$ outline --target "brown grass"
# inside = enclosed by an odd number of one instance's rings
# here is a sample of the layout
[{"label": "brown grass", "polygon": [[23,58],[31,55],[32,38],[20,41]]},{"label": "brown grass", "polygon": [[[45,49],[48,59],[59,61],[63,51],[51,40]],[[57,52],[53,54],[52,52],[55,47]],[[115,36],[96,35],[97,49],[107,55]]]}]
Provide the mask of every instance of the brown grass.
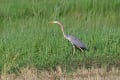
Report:
[{"label": "brown grass", "polygon": [[19,74],[18,75],[14,74],[1,74],[0,80],[120,80],[120,71],[118,69],[114,68],[112,68],[108,73],[107,70],[104,68],[100,68],[94,69],[96,68],[88,69],[83,68],[81,69],[77,69],[75,72],[67,73],[65,70],[63,71],[60,66],[57,66],[56,69],[56,71],[50,70],[52,71],[42,70],[38,70],[35,68],[29,68],[31,69],[27,68],[21,69]]}]

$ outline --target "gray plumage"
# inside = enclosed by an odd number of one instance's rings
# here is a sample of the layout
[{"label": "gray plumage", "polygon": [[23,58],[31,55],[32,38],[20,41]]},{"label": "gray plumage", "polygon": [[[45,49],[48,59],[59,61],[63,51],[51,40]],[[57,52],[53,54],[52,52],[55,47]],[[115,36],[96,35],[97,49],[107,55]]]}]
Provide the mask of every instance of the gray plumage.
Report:
[{"label": "gray plumage", "polygon": [[66,35],[66,37],[71,43],[73,45],[78,48],[81,48],[83,50],[88,50],[88,49],[84,43],[79,39],[71,35]]}]

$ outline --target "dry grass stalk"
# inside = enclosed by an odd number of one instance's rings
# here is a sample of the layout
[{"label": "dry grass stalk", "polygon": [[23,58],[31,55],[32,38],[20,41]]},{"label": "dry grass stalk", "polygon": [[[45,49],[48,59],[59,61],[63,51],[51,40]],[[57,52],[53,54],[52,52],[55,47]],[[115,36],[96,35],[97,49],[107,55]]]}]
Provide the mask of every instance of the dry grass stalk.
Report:
[{"label": "dry grass stalk", "polygon": [[1,79],[0,80],[120,80],[120,71],[118,69],[114,68],[111,69],[111,71],[107,72],[108,71],[104,68],[98,68],[94,69],[96,68],[89,69],[81,68],[83,69],[78,69],[74,72],[70,74],[67,74],[69,73],[63,71],[60,66],[57,66],[56,69],[56,71],[51,71],[41,70],[43,71],[38,70],[35,68],[27,68],[21,69],[21,73],[19,75],[13,74],[8,74],[7,73],[6,78],[2,78],[3,75],[1,75]]}]

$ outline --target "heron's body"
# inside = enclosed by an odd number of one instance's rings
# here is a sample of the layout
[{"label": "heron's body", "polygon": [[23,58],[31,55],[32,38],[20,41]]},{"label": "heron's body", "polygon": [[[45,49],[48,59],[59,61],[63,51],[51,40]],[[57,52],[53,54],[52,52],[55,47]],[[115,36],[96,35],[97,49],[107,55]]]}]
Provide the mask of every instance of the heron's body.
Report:
[{"label": "heron's body", "polygon": [[48,23],[55,23],[60,25],[61,29],[62,33],[63,31],[63,36],[68,40],[70,41],[73,46],[73,48],[76,47],[79,49],[83,52],[84,50],[88,50],[88,49],[83,42],[79,39],[71,35],[67,35],[64,33],[64,29],[62,24],[60,22],[56,21],[52,21]]},{"label": "heron's body", "polygon": [[79,39],[71,35],[67,35],[67,39],[71,42],[71,44],[80,49],[84,50],[88,50],[88,49],[83,42]]}]

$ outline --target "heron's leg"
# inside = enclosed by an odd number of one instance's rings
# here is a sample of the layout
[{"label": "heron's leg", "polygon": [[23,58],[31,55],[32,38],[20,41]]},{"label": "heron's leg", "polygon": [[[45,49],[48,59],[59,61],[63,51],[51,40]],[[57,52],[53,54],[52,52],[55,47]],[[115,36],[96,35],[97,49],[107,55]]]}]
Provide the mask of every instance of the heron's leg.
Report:
[{"label": "heron's leg", "polygon": [[82,52],[84,52],[83,49],[79,48],[81,51]]},{"label": "heron's leg", "polygon": [[75,46],[73,44],[73,54],[75,54]]}]

